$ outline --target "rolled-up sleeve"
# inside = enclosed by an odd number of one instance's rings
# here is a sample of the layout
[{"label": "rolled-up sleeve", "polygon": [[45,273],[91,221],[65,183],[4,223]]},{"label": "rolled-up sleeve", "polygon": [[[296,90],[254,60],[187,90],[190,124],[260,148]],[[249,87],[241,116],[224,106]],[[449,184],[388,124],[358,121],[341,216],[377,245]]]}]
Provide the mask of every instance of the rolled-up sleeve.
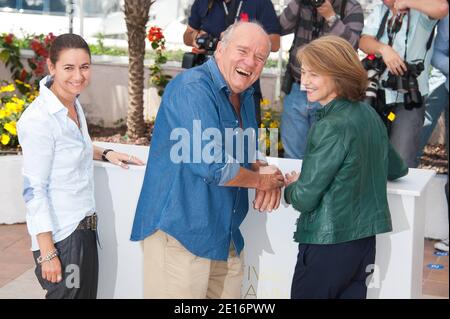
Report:
[{"label": "rolled-up sleeve", "polygon": [[[203,139],[207,129],[219,130],[220,126],[220,122],[216,106],[215,98],[210,90],[202,85],[192,83],[185,86],[171,97],[171,110],[175,110],[178,106],[182,106],[177,113],[170,114],[168,117],[176,119],[175,126],[186,130],[191,133],[191,139],[183,141],[183,148],[190,150],[190,161],[184,164],[196,175],[202,178],[206,183],[216,185],[223,186],[229,181],[237,176],[241,165],[232,155],[226,152],[222,137],[215,137],[211,139]],[[213,155],[208,156],[210,160],[206,160],[204,154],[205,150],[214,150]]]},{"label": "rolled-up sleeve", "polygon": [[360,4],[356,2],[356,3],[352,5],[348,4],[343,20],[338,19],[336,23],[332,27],[330,30],[330,33],[343,38],[350,42],[355,49],[359,48],[358,47],[360,36],[364,26],[364,16],[362,8]]},{"label": "rolled-up sleeve", "polygon": [[374,7],[370,14],[369,15],[366,20],[362,31],[362,35],[366,35],[375,37],[377,35],[378,31],[379,28],[382,21],[383,14],[384,14],[382,5],[377,5],[379,6]]},{"label": "rolled-up sleeve", "polygon": [[18,137],[23,153],[23,172],[24,183],[23,196],[26,204],[27,212],[26,218],[28,230],[31,236],[46,232],[53,232],[55,228],[52,219],[51,205],[49,201],[48,192],[49,179],[51,171],[54,155],[54,139],[51,133],[51,129],[49,125],[38,120],[40,119],[22,118],[18,123]]}]

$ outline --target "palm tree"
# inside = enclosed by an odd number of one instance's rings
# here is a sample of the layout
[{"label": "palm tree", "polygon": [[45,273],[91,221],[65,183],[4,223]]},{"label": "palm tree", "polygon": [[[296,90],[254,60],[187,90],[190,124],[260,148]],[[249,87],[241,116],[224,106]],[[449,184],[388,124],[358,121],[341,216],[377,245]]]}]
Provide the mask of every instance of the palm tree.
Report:
[{"label": "palm tree", "polygon": [[146,37],[146,25],[149,19],[149,11],[151,6],[155,0],[125,0],[124,9],[128,38],[129,66],[128,81],[129,101],[127,117],[127,135],[131,138],[136,138],[143,137],[145,133],[145,125],[143,113],[144,72],[145,41]]}]

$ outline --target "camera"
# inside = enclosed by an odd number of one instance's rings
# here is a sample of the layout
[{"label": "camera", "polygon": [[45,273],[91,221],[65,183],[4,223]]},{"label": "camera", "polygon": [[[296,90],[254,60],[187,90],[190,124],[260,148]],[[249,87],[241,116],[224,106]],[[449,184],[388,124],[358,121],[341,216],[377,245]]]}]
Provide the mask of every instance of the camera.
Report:
[{"label": "camera", "polygon": [[400,93],[404,93],[404,103],[405,109],[410,110],[414,108],[419,108],[423,105],[423,101],[421,93],[420,94],[417,78],[421,73],[424,69],[424,63],[422,62],[415,64],[405,62],[407,69],[405,73],[401,76],[397,76],[389,72],[387,80],[381,82],[385,88],[389,88]]},{"label": "camera", "polygon": [[199,54],[191,52],[188,52],[183,55],[182,68],[188,69],[202,64],[207,60],[209,56],[213,55],[214,51],[216,50],[219,39],[212,36],[208,34],[205,34],[200,36],[196,39],[196,43],[200,49],[206,50],[205,54]]},{"label": "camera", "polygon": [[381,75],[385,72],[386,66],[382,58],[374,55],[369,55],[361,61],[363,66],[367,70],[368,78],[368,85],[365,94],[364,102],[371,106],[377,113],[380,117],[387,128],[388,132],[390,132],[392,123],[395,119],[395,115],[392,108],[386,104],[385,91],[379,88],[379,84]]},{"label": "camera", "polygon": [[326,1],[324,0],[303,0],[303,4],[307,5],[311,5],[312,7],[317,8],[321,6],[322,6],[322,4]]},{"label": "camera", "polygon": [[364,102],[365,102],[375,108],[380,115],[383,111],[378,100],[379,93],[379,82],[381,74],[385,71],[386,67],[384,62],[381,57],[377,57],[374,55],[369,55],[361,61],[363,66],[367,70],[368,78],[368,85],[365,96]]}]

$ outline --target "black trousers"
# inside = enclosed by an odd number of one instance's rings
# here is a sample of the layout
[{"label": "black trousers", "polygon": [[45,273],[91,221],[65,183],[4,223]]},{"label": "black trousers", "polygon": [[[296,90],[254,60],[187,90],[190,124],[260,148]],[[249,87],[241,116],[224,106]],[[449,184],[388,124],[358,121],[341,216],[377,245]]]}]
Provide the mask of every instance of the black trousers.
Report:
[{"label": "black trousers", "polygon": [[366,279],[373,271],[373,267],[366,267],[375,263],[375,236],[342,243],[325,245],[309,244],[299,244],[299,251],[291,289],[291,299],[365,299],[367,291]]},{"label": "black trousers", "polygon": [[[62,268],[62,280],[58,283],[52,283],[42,278],[42,270],[41,265],[36,263],[35,273],[38,280],[43,289],[47,290],[46,299],[95,299],[97,295],[98,275],[98,256],[96,238],[96,232],[92,230],[76,230],[67,238],[55,244],[56,249],[58,250]],[[33,254],[36,261],[41,251],[34,251]]]}]

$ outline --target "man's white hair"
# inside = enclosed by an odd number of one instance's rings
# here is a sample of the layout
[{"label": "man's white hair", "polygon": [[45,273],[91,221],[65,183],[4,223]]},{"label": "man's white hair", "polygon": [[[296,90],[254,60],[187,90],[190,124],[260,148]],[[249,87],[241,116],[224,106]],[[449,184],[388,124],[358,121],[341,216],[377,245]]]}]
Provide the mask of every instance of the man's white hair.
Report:
[{"label": "man's white hair", "polygon": [[229,26],[224,32],[221,39],[222,46],[225,47],[228,45],[232,38],[234,32],[238,27],[243,25],[245,24],[249,24],[253,25],[257,27],[261,30],[261,32],[267,36],[268,44],[268,49],[269,47],[268,53],[272,52],[271,51],[271,44],[269,36],[260,23],[252,21],[252,22],[239,21]]}]

